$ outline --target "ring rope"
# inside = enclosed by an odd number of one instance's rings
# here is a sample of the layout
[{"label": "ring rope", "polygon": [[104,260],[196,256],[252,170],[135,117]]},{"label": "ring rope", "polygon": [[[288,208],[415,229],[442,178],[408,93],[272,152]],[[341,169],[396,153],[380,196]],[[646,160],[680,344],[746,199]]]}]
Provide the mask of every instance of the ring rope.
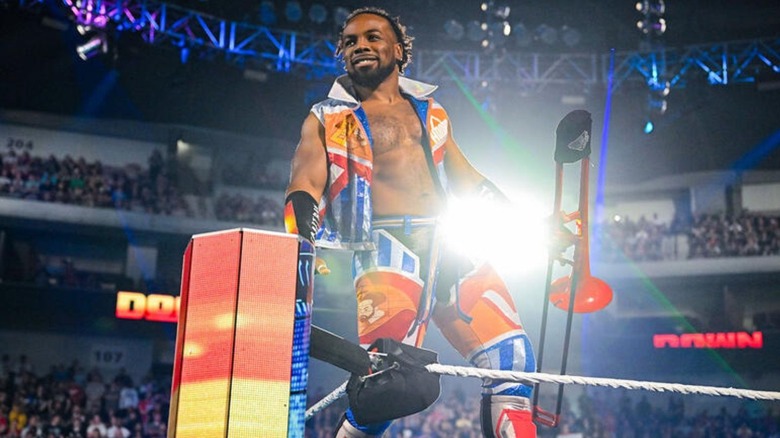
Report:
[{"label": "ring rope", "polygon": [[469,367],[434,364],[430,364],[425,367],[430,373],[464,377],[488,378],[498,380],[537,383],[553,383],[598,386],[636,390],[645,390],[657,392],[673,392],[685,394],[695,394],[715,396],[728,396],[747,399],[766,400],[780,400],[780,392],[748,390],[744,389],[654,382],[606,378],[599,378],[564,375],[554,375],[542,373],[535,373],[482,369]]},{"label": "ring rope", "polygon": [[341,397],[346,393],[347,381],[345,382],[308,409],[306,410],[305,417],[305,421],[307,421],[317,413],[323,410]]},{"label": "ring rope", "polygon": [[[494,370],[460,366],[454,366],[438,364],[430,364],[424,367],[433,374],[446,375],[461,377],[488,378],[496,380],[536,383],[550,383],[608,387],[635,390],[645,390],[655,392],[669,392],[715,396],[727,396],[746,399],[780,401],[780,392],[751,390],[721,387],[666,383],[620,379],[587,377],[568,375],[557,375],[535,372],[531,373],[525,372]],[[347,381],[307,410],[305,418],[307,420],[343,396],[346,392]]]}]

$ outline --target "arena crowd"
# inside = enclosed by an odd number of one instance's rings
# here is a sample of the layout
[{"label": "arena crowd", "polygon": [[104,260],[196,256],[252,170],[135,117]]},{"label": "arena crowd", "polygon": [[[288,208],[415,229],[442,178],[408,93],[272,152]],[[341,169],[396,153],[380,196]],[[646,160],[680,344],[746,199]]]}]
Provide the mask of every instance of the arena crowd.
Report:
[{"label": "arena crowd", "polygon": [[[237,222],[277,228],[282,227],[281,191],[278,199],[266,194],[248,195],[240,191],[198,195],[196,205],[191,205],[172,182],[172,166],[157,150],[151,154],[145,167],[135,162],[119,167],[105,166],[99,161],[88,161],[83,157],[74,158],[67,156],[63,158],[34,156],[25,150],[19,153],[11,149],[0,153],[0,196],[101,208],[111,208],[146,213]],[[594,256],[606,261],[650,261],[689,258],[735,257],[780,255],[780,217],[743,211],[736,215],[716,214],[700,214],[687,221],[675,220],[670,223],[662,222],[655,216],[649,219],[642,215],[637,221],[627,217],[617,217],[597,225],[599,231],[594,236]],[[272,171],[259,167],[254,174],[245,169],[238,180],[234,171],[224,172],[225,183],[249,185],[267,191],[279,191],[284,182]],[[207,198],[214,208],[203,206]]]},{"label": "arena crowd", "polygon": [[[121,370],[109,378],[96,369],[88,370],[77,361],[55,366],[43,373],[23,355],[15,359],[3,353],[0,366],[0,438],[129,438],[158,438],[166,436],[170,394],[170,376],[148,376],[141,382],[135,382]],[[557,428],[538,427],[540,437],[625,438],[780,438],[780,405],[765,402],[745,401],[736,409],[721,408],[712,411],[697,406],[697,396],[687,396],[651,393],[630,394],[619,389],[589,388],[577,397],[566,397],[560,423]],[[455,389],[442,397],[424,412],[395,421],[384,437],[390,438],[481,438],[478,399]],[[313,438],[330,438],[347,401],[343,398],[317,414],[306,425],[306,436]],[[319,400],[325,395],[321,389],[310,393],[310,404]],[[543,405],[553,406],[553,402],[543,400]]]}]

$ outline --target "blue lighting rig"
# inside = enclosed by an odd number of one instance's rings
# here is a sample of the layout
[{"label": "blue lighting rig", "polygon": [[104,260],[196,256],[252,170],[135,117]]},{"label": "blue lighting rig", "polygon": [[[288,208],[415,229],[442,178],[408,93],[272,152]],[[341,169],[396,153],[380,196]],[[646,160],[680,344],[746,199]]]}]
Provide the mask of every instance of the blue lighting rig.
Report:
[{"label": "blue lighting rig", "polygon": [[[332,36],[275,29],[249,23],[227,20],[159,1],[149,0],[18,0],[20,7],[36,8],[45,3],[67,9],[75,22],[84,26],[109,27],[119,32],[138,32],[148,44],[169,44],[190,49],[218,53],[227,61],[239,65],[258,63],[273,71],[317,78],[337,75],[343,72],[340,62],[334,58],[335,45]],[[408,75],[421,80],[439,83],[457,80],[472,88],[488,84],[501,84],[503,90],[514,90],[524,93],[540,92],[551,87],[606,85],[610,62],[608,53],[531,53],[507,51],[500,54],[479,51],[417,50]],[[689,82],[703,81],[712,85],[725,85],[754,82],[760,74],[780,75],[780,37],[713,43],[674,48],[665,47],[616,53],[613,91],[627,82],[634,81],[646,84],[659,76],[668,78],[671,87],[683,87]]]}]

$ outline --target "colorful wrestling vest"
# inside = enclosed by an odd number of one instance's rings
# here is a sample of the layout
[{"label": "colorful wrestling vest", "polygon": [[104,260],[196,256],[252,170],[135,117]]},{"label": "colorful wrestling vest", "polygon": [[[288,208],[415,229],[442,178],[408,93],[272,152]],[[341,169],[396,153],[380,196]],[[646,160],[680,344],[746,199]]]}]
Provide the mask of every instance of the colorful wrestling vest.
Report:
[{"label": "colorful wrestling vest", "polygon": [[[353,93],[350,79],[345,75],[337,79],[329,92],[328,99],[314,105],[311,111],[325,127],[325,139],[329,177],[326,192],[320,203],[321,227],[317,234],[317,246],[323,247],[356,250],[368,250],[373,248],[371,237],[371,216],[372,146],[373,142],[367,116]],[[423,144],[430,147],[434,164],[441,182],[446,185],[443,163],[445,150],[444,144],[449,134],[449,122],[445,109],[429,96],[437,87],[400,76],[399,85],[402,93],[408,98],[426,129],[427,143],[423,138]]]}]

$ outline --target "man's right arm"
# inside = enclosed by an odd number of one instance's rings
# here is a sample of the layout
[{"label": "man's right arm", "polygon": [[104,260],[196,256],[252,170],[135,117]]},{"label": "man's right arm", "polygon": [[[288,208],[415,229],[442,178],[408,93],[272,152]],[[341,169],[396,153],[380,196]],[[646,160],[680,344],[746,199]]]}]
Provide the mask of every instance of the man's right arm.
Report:
[{"label": "man's right arm", "polygon": [[324,128],[317,118],[311,112],[304,121],[301,131],[301,139],[292,158],[290,181],[286,191],[285,210],[285,227],[287,232],[300,235],[313,243],[315,235],[319,226],[319,215],[318,208],[319,202],[327,183],[327,162],[324,138]]},{"label": "man's right arm", "polygon": [[309,193],[318,202],[325,188],[327,180],[327,161],[325,149],[324,128],[314,114],[309,113],[303,124],[301,131],[301,139],[292,158],[290,181],[286,191],[286,196],[296,191],[303,191]]}]

